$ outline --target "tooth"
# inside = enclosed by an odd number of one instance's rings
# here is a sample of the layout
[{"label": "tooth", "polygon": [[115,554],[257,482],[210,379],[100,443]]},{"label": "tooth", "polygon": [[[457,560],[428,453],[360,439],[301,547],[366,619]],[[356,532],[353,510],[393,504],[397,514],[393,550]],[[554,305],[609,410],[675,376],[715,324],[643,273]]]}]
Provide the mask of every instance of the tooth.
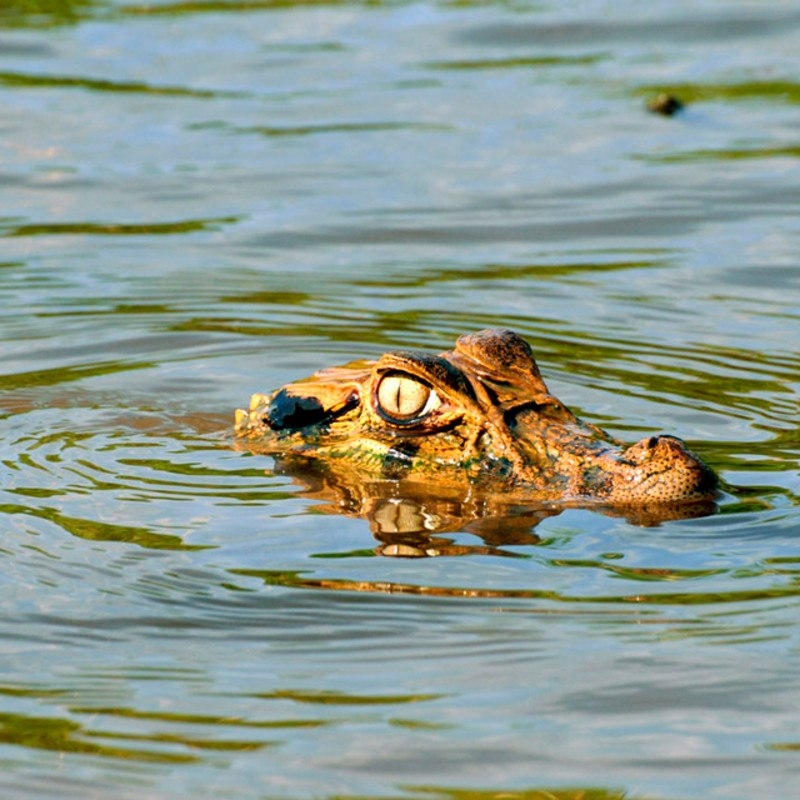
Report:
[{"label": "tooth", "polygon": [[254,393],[251,397],[249,407],[251,411],[254,410],[260,406],[267,404],[268,400],[267,396],[261,393]]},{"label": "tooth", "polygon": [[245,429],[249,420],[249,416],[248,412],[243,409],[235,409],[235,429],[240,430]]}]

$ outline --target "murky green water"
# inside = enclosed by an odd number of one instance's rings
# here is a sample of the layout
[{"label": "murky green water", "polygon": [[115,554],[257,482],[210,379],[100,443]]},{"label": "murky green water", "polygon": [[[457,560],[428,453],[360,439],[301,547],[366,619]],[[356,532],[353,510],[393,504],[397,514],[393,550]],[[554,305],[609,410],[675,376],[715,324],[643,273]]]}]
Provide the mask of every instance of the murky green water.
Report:
[{"label": "murky green water", "polygon": [[[800,776],[800,534],[798,133],[800,5],[795,2],[504,3],[192,2],[142,4],[39,1],[6,3],[0,11],[0,300],[2,439],[0,661],[0,788],[4,797],[523,798],[669,800],[790,796]],[[631,441],[656,430],[678,434],[720,472],[729,487],[716,515],[649,527],[579,509],[489,533],[455,529],[426,543],[439,558],[393,558],[366,519],[340,514],[293,477],[271,473],[272,461],[229,448],[233,409],[250,396],[322,367],[400,347],[449,348],[458,334],[490,326],[513,327],[530,340],[552,390],[580,414]],[[673,118],[646,112],[645,101],[661,90],[675,91],[688,105]]]}]

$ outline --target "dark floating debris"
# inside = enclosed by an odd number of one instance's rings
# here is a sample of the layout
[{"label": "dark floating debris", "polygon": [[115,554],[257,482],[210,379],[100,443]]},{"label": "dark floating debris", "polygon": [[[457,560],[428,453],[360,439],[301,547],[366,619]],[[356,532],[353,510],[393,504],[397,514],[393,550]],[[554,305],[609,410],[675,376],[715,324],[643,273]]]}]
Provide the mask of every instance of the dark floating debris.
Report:
[{"label": "dark floating debris", "polygon": [[661,93],[647,102],[647,107],[649,111],[660,114],[664,116],[672,116],[683,109],[684,105],[675,95],[667,93]]}]

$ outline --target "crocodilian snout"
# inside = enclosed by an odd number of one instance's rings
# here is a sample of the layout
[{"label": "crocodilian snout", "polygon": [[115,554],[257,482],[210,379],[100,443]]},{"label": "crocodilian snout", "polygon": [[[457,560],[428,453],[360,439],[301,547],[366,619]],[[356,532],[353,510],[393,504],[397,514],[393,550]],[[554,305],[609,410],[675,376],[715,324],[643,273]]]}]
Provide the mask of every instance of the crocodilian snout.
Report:
[{"label": "crocodilian snout", "polygon": [[623,495],[627,492],[645,497],[650,502],[669,502],[712,497],[718,489],[718,479],[714,472],[678,438],[670,435],[649,436],[624,450],[618,460],[622,469],[617,487],[618,494]]}]

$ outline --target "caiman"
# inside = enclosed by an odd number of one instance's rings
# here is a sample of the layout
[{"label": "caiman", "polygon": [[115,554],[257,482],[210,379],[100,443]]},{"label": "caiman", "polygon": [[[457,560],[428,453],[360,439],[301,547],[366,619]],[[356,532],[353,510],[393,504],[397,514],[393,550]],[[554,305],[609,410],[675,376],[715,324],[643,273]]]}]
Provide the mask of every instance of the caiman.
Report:
[{"label": "caiman", "polygon": [[[268,394],[253,394],[249,410],[236,411],[235,430],[238,445],[249,450],[332,469],[341,468],[360,482],[398,481],[432,494],[503,497],[506,502],[588,506],[640,510],[711,501],[719,488],[715,473],[678,438],[668,435],[653,435],[627,447],[596,426],[583,422],[547,390],[528,343],[512,330],[490,329],[459,337],[453,350],[436,355],[415,351],[390,351],[375,361],[363,361],[323,370]],[[683,514],[664,513],[664,519]]]}]

